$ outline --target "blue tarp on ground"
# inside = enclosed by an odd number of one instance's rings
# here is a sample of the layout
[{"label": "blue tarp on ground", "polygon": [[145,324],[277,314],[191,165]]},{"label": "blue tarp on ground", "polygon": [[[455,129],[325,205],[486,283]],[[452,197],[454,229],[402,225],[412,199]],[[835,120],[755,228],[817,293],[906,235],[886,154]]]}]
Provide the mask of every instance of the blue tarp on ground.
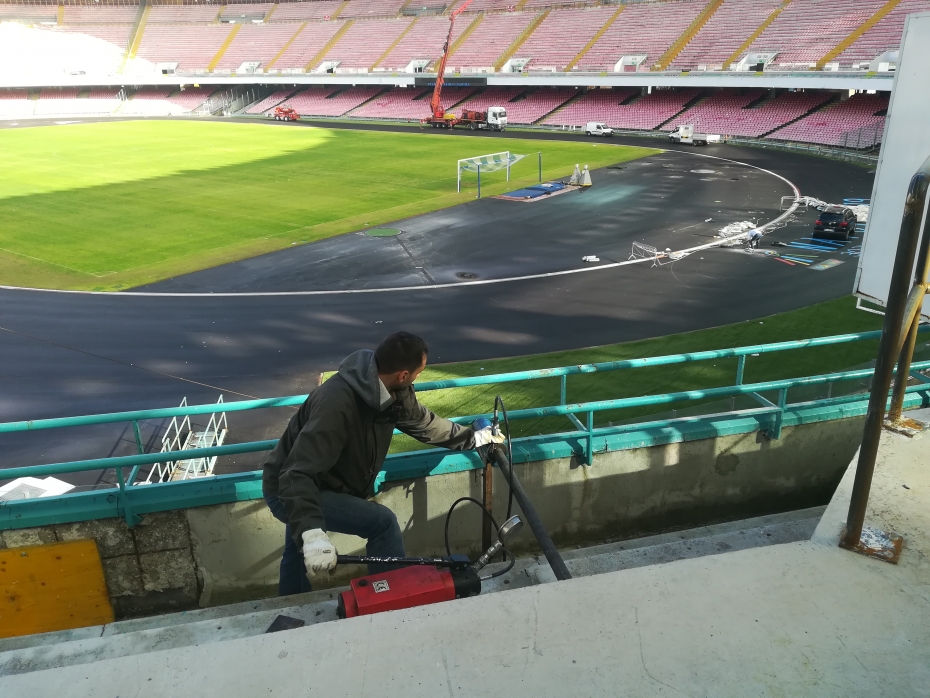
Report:
[{"label": "blue tarp on ground", "polygon": [[564,189],[565,185],[559,182],[548,182],[505,193],[501,196],[508,198],[522,199],[535,198]]}]

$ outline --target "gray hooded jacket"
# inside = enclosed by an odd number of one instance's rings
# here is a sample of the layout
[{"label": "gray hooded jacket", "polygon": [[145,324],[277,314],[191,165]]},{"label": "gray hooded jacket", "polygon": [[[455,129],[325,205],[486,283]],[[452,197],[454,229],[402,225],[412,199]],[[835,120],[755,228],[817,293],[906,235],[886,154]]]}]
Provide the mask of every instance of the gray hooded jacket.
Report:
[{"label": "gray hooded jacket", "polygon": [[380,381],[373,351],[361,350],[350,355],[341,363],[338,372],[311,393],[290,421],[283,435],[263,466],[263,494],[282,499],[295,542],[301,546],[303,531],[325,527],[320,501],[320,489],[328,489],[364,498],[371,496],[374,479],[386,457],[394,427],[424,443],[457,450],[474,449],[473,431],[438,416],[419,403],[412,387],[403,389],[392,395]]}]

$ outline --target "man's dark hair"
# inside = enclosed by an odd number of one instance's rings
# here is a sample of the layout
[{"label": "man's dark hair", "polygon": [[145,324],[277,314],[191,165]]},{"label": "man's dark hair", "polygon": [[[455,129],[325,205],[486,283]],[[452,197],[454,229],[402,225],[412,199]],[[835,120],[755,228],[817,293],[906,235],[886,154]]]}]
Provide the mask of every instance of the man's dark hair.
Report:
[{"label": "man's dark hair", "polygon": [[390,374],[405,370],[414,371],[422,365],[424,357],[428,355],[428,348],[426,343],[422,338],[407,332],[396,332],[383,340],[375,350],[375,359],[379,373]]}]

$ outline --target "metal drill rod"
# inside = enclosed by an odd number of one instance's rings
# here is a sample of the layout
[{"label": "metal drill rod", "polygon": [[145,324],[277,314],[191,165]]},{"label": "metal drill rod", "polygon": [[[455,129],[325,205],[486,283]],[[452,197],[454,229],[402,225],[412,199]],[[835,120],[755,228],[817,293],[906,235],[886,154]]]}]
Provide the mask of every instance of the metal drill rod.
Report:
[{"label": "metal drill rod", "polygon": [[557,579],[562,580],[571,579],[571,575],[522,485],[511,467],[503,447],[496,445],[491,446],[491,455],[495,462],[501,469],[507,482],[511,483],[513,494],[550,565]]},{"label": "metal drill rod", "polygon": [[404,566],[412,566],[417,565],[455,568],[469,565],[468,559],[463,556],[459,559],[452,557],[418,558],[385,556],[367,556],[337,555],[337,564],[378,564]]}]

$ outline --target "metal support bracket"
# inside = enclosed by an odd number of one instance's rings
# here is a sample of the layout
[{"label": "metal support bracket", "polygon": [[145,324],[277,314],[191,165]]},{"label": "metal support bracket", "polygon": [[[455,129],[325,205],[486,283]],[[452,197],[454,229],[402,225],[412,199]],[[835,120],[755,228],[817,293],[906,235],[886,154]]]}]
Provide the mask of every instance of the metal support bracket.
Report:
[{"label": "metal support bracket", "polygon": [[124,512],[124,516],[127,524],[130,528],[135,526],[141,521],[141,517],[133,513],[129,500],[122,467],[117,467],[116,469],[121,504]]},{"label": "metal support bracket", "polygon": [[[775,414],[775,423],[772,428],[767,432],[770,439],[775,440],[779,439],[781,435],[784,413],[787,400],[787,389],[784,388],[779,390],[778,399],[778,405],[772,405],[778,408],[778,410]],[[762,400],[768,401],[761,397]]]}]

